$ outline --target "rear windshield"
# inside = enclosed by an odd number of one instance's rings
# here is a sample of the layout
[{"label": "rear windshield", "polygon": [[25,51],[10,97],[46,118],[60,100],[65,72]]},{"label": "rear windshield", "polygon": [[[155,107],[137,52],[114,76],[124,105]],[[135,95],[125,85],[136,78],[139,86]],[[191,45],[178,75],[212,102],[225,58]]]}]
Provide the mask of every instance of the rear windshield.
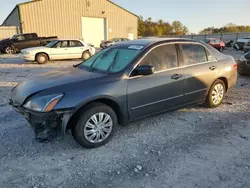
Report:
[{"label": "rear windshield", "polygon": [[88,68],[92,70],[93,71],[100,71],[105,72],[116,73],[122,70],[130,64],[138,55],[144,47],[145,46],[132,45],[128,46],[117,47],[105,49],[96,54],[87,60],[78,67],[81,68]]},{"label": "rear windshield", "polygon": [[207,43],[211,42],[210,41],[210,39],[203,39],[200,41]]},{"label": "rear windshield", "polygon": [[250,60],[250,51],[244,55],[247,60]]}]

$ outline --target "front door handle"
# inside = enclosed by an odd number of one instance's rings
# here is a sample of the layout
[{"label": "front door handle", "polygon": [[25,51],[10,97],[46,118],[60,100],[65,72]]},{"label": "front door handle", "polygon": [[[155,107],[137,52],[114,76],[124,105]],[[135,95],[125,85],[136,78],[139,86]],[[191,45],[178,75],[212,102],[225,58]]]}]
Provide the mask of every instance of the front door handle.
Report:
[{"label": "front door handle", "polygon": [[211,70],[215,70],[216,68],[216,66],[212,66],[208,68]]},{"label": "front door handle", "polygon": [[182,77],[184,76],[181,74],[174,74],[171,78],[175,80],[177,80]]}]

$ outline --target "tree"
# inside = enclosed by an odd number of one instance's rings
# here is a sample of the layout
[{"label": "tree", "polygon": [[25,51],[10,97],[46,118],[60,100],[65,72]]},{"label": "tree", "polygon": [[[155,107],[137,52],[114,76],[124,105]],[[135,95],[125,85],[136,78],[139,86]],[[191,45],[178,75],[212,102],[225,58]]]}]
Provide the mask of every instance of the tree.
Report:
[{"label": "tree", "polygon": [[138,30],[139,36],[160,36],[173,35],[177,34],[180,35],[187,34],[188,32],[188,28],[185,26],[179,21],[175,21],[171,24],[168,22],[166,22],[161,19],[157,21],[152,21],[154,20],[150,17],[145,20],[144,20],[142,16],[140,16],[138,22]]},{"label": "tree", "polygon": [[183,34],[185,34],[185,35],[189,33],[189,31],[187,27],[185,26],[183,26]]},{"label": "tree", "polygon": [[218,28],[210,27],[206,28],[201,31],[200,30],[200,34],[204,34],[219,33],[227,33],[244,32],[250,32],[250,26],[247,25],[243,26],[238,26],[232,23],[230,23],[228,24],[223,27]]}]

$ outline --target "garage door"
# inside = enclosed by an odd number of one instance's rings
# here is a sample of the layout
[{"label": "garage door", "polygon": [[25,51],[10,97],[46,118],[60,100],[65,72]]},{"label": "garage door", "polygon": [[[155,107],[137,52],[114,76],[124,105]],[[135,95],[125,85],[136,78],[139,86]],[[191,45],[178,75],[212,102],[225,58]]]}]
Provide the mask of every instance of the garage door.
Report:
[{"label": "garage door", "polygon": [[96,18],[86,17],[82,17],[82,35],[84,42],[93,44],[95,47],[99,47],[102,40],[106,40],[107,39],[106,24],[106,19],[102,18]]}]

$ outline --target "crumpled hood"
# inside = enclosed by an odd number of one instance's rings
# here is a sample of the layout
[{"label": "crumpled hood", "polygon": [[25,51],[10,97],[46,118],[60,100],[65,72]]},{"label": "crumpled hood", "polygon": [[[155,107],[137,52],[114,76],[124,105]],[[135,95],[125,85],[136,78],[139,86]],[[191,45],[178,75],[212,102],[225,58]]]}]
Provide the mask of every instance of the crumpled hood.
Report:
[{"label": "crumpled hood", "polygon": [[22,105],[25,100],[31,95],[43,90],[58,86],[77,82],[81,81],[90,80],[96,78],[104,77],[107,74],[93,72],[89,72],[81,69],[75,68],[66,68],[68,69],[63,69],[50,72],[33,78],[20,84],[13,90],[11,94],[11,98],[14,103],[18,105]]}]

